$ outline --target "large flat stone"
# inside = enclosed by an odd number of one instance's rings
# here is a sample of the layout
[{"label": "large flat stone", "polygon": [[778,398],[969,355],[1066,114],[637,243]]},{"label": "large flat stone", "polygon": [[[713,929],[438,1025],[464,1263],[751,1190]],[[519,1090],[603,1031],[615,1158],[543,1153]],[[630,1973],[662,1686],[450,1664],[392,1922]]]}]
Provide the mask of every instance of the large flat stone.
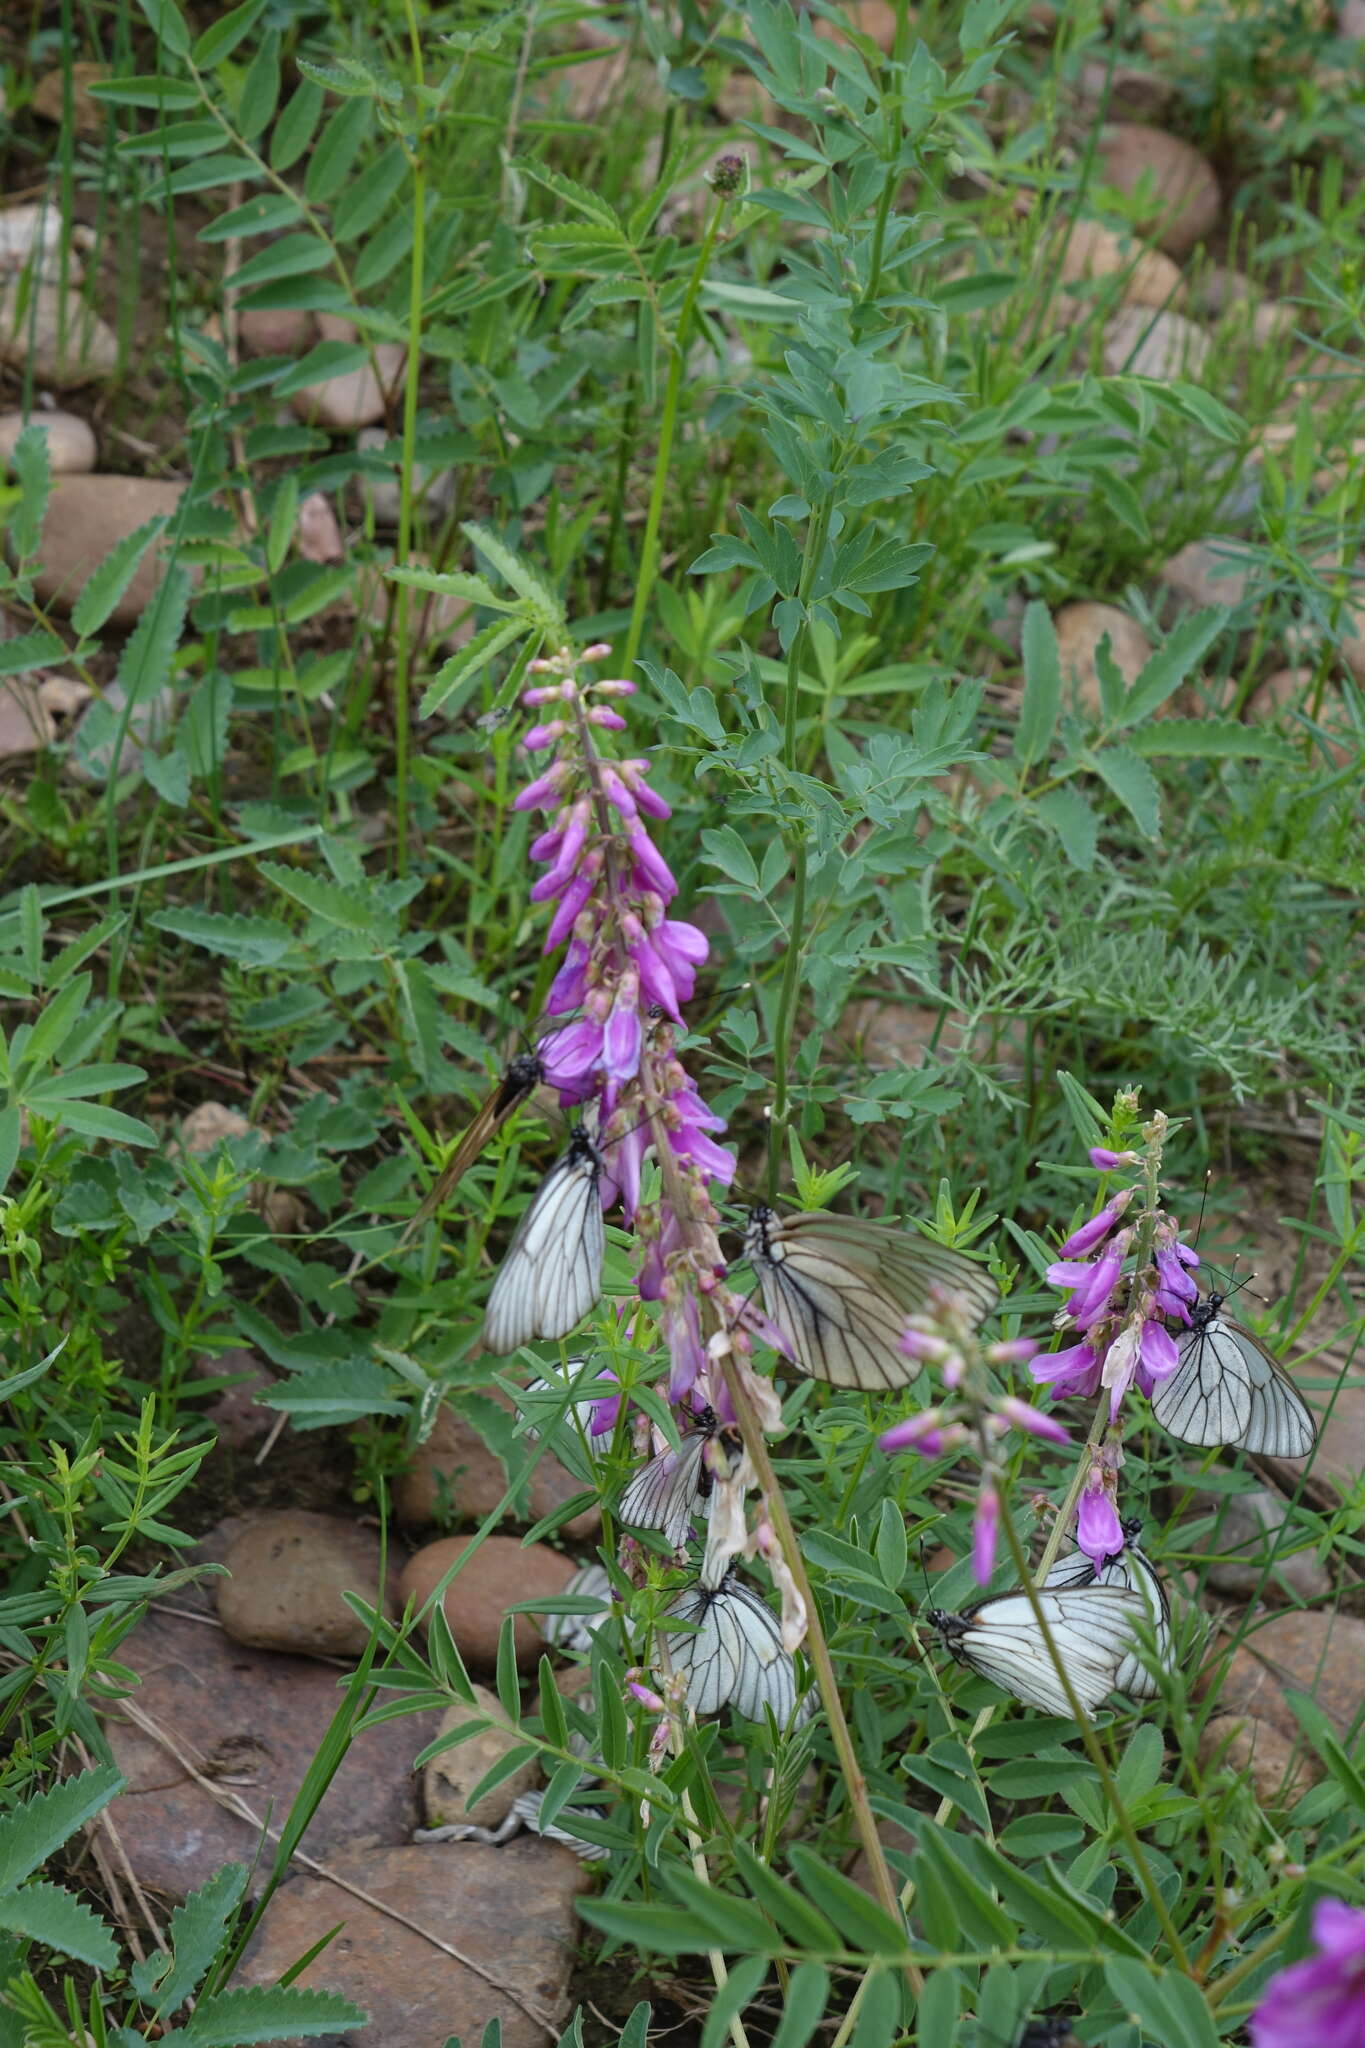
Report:
[{"label": "large flat stone", "polygon": [[[280,1829],[340,1702],[344,1672],[308,1659],[249,1648],[233,1641],[216,1625],[152,1612],[121,1644],[117,1656],[143,1680],[131,1699],[209,1777],[234,1790],[254,1812]],[[111,1707],[106,1717],[106,1733],[129,1787],[112,1805],[110,1815],[142,1885],[178,1899],[203,1883],[225,1860],[253,1861],[259,1831],[215,1801],[162,1744]],[[343,1846],[404,1843],[420,1820],[413,1758],[434,1734],[439,1717],[431,1711],[383,1724],[357,1737],[341,1762],[304,1840],[305,1851],[323,1861]]]}]

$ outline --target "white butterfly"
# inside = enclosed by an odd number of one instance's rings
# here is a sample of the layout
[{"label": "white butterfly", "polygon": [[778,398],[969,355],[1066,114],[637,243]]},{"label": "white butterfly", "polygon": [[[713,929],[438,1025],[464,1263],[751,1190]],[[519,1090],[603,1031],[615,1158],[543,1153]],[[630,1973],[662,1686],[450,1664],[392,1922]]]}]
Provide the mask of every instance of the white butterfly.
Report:
[{"label": "white butterfly", "polygon": [[935,1285],[964,1298],[976,1323],[996,1307],[999,1291],[989,1275],[965,1255],[897,1227],[815,1211],[780,1218],[766,1205],[751,1209],[744,1242],[745,1254],[758,1276],[766,1314],[790,1345],[792,1360],[803,1373],[841,1387],[888,1391],[906,1385],[920,1372],[920,1362],[905,1355],[900,1342],[908,1316],[923,1309]]},{"label": "white butterfly", "polygon": [[1310,1410],[1286,1373],[1251,1331],[1222,1311],[1225,1297],[1214,1291],[1193,1309],[1191,1326],[1178,1340],[1177,1370],[1155,1385],[1150,1401],[1155,1419],[1178,1440],[1200,1447],[1228,1446],[1266,1455],[1297,1459],[1308,1456],[1316,1440],[1316,1426]]},{"label": "white butterfly", "polygon": [[506,1355],[537,1339],[556,1339],[568,1335],[599,1301],[606,1234],[599,1190],[603,1159],[589,1132],[581,1125],[573,1131],[567,1149],[545,1177],[520,1222],[496,1278],[485,1311],[483,1347],[493,1354]]},{"label": "white butterfly", "polygon": [[[990,1682],[1046,1713],[1069,1717],[1074,1714],[1030,1601],[1021,1590],[984,1598],[959,1614],[933,1609],[929,1616],[947,1652]],[[1120,1587],[1089,1585],[1065,1589],[1039,1589],[1037,1597],[1055,1651],[1086,1714],[1092,1713],[1114,1688],[1120,1668],[1132,1653],[1134,1624],[1145,1612],[1142,1596]]]},{"label": "white butterfly", "polygon": [[719,1423],[709,1408],[698,1419],[696,1425],[682,1433],[680,1444],[650,1459],[631,1479],[621,1497],[616,1514],[624,1527],[658,1530],[672,1549],[681,1549],[689,1540],[694,1522],[712,1492],[712,1476],[704,1458],[706,1447],[716,1433]]},{"label": "white butterfly", "polygon": [[[1106,1559],[1099,1569],[1087,1554],[1077,1549],[1055,1561],[1045,1580],[1046,1587],[1118,1586],[1140,1594],[1154,1632],[1162,1664],[1171,1665],[1170,1603],[1165,1587],[1153,1563],[1135,1543],[1142,1524],[1135,1518],[1125,1521],[1126,1548]],[[1161,1686],[1136,1651],[1121,1662],[1114,1681],[1117,1689],[1136,1698],[1159,1698]]]},{"label": "white butterfly", "polygon": [[713,1588],[698,1582],[678,1595],[667,1609],[667,1620],[694,1626],[686,1633],[666,1632],[664,1639],[672,1669],[685,1675],[685,1703],[698,1715],[716,1713],[728,1704],[743,1718],[761,1723],[770,1708],[779,1726],[787,1726],[797,1709],[797,1680],[794,1660],[782,1646],[780,1621],[763,1600],[732,1572]]}]

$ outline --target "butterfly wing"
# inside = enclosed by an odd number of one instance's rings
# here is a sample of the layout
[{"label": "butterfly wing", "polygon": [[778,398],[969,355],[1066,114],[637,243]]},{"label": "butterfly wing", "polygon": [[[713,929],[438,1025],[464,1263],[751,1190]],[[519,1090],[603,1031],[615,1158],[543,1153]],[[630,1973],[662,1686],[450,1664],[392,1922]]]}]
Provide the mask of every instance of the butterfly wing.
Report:
[{"label": "butterfly wing", "polygon": [[[1007,1593],[979,1602],[963,1616],[945,1618],[964,1624],[946,1643],[953,1655],[995,1685],[1047,1713],[1070,1718],[1073,1712],[1028,1598],[1022,1593]],[[1139,1597],[1125,1588],[1085,1585],[1072,1588],[1042,1588],[1037,1595],[1055,1648],[1084,1712],[1092,1713],[1115,1686],[1117,1673],[1131,1645],[1133,1624],[1143,1611]]]},{"label": "butterfly wing", "polygon": [[[1140,1597],[1156,1637],[1157,1650],[1163,1664],[1169,1666],[1171,1657],[1170,1606],[1164,1583],[1150,1559],[1131,1541],[1124,1549],[1098,1569],[1085,1553],[1076,1549],[1055,1561],[1044,1583],[1049,1588],[1074,1588],[1095,1585],[1128,1589]],[[1161,1687],[1136,1650],[1124,1658],[1115,1674],[1114,1688],[1136,1698],[1159,1698]]]},{"label": "butterfly wing", "polygon": [[672,1603],[667,1613],[676,1620],[696,1624],[696,1633],[666,1635],[665,1641],[671,1666],[685,1675],[685,1702],[698,1715],[715,1713],[728,1703],[745,1719],[762,1722],[769,1707],[780,1725],[786,1726],[796,1707],[795,1663],[782,1646],[780,1622],[763,1601],[737,1578],[727,1578],[718,1588],[690,1587]]},{"label": "butterfly wing", "polygon": [[671,1666],[684,1675],[684,1694],[687,1705],[698,1715],[717,1713],[731,1697],[739,1672],[740,1642],[734,1616],[721,1591],[692,1586],[679,1596],[667,1611],[673,1619],[695,1627],[686,1634],[666,1633],[664,1640]]},{"label": "butterfly wing", "polygon": [[632,1478],[621,1497],[617,1517],[627,1527],[657,1530],[674,1550],[684,1547],[705,1499],[703,1455],[709,1433],[699,1430],[685,1432],[680,1446],[649,1460]]},{"label": "butterfly wing", "polygon": [[747,1720],[761,1722],[770,1708],[779,1726],[786,1726],[796,1706],[796,1675],[793,1659],[782,1645],[780,1621],[762,1599],[740,1581],[732,1581],[720,1596],[735,1602],[735,1621],[740,1643],[739,1668],[730,1702],[737,1713]]},{"label": "butterfly wing", "polygon": [[1154,1386],[1150,1402],[1155,1419],[1176,1439],[1201,1448],[1240,1444],[1252,1420],[1252,1381],[1243,1349],[1223,1317],[1196,1312],[1195,1324],[1178,1340],[1178,1364],[1174,1373]]},{"label": "butterfly wing", "polygon": [[1249,1329],[1228,1317],[1219,1319],[1241,1349],[1251,1387],[1251,1411],[1247,1426],[1236,1447],[1258,1454],[1291,1459],[1307,1458],[1315,1445],[1317,1432],[1313,1415],[1289,1376]]},{"label": "butterfly wing", "polygon": [[456,1149],[406,1228],[402,1242],[405,1246],[425,1222],[442,1207],[492,1137],[539,1085],[544,1073],[543,1063],[536,1054],[518,1054],[509,1062],[495,1089],[485,1100],[457,1144]]},{"label": "butterfly wing", "polygon": [[568,1335],[600,1299],[605,1232],[599,1193],[601,1157],[591,1139],[579,1131],[541,1184],[519,1224],[494,1283],[485,1312],[483,1343],[486,1350],[503,1356],[536,1339],[555,1339]]}]

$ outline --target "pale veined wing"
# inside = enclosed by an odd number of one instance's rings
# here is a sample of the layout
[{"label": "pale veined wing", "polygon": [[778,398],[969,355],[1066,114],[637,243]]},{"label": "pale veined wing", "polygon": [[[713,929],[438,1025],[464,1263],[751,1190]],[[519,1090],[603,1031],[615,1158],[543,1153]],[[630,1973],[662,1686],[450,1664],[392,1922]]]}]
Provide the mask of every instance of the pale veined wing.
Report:
[{"label": "pale veined wing", "polygon": [[[1003,1690],[1051,1715],[1071,1716],[1073,1712],[1028,1597],[1021,1591],[986,1597],[958,1615],[934,1609],[929,1616],[945,1649],[957,1660]],[[1119,1669],[1132,1650],[1134,1623],[1146,1612],[1141,1596],[1124,1588],[1090,1585],[1068,1589],[1040,1588],[1037,1597],[1054,1646],[1084,1711],[1091,1714],[1115,1687]]]},{"label": "pale veined wing", "polygon": [[978,1324],[997,1306],[999,1290],[984,1269],[962,1254],[897,1227],[815,1211],[780,1218],[765,1205],[751,1209],[743,1248],[757,1275],[767,1316],[787,1340],[794,1365],[810,1376],[841,1387],[886,1391],[904,1386],[919,1373],[920,1363],[904,1354],[900,1342],[908,1316],[925,1308],[932,1287],[959,1295]]},{"label": "pale veined wing", "polygon": [[[1046,1578],[1046,1587],[1118,1586],[1141,1595],[1147,1618],[1154,1631],[1161,1663],[1169,1668],[1171,1661],[1170,1605],[1165,1586],[1153,1563],[1136,1544],[1142,1524],[1134,1518],[1124,1522],[1125,1549],[1107,1558],[1098,1570],[1087,1554],[1076,1549],[1055,1561]],[[1159,1698],[1161,1686],[1135,1651],[1120,1664],[1115,1679],[1116,1689],[1137,1698]]]},{"label": "pale veined wing", "polygon": [[1224,1446],[1280,1458],[1300,1459],[1309,1455],[1316,1440],[1316,1426],[1310,1410],[1288,1376],[1256,1336],[1241,1323],[1223,1313],[1224,1296],[1213,1292],[1193,1309],[1190,1328],[1178,1337],[1178,1368],[1155,1385],[1150,1401],[1155,1419],[1177,1440],[1200,1447]]},{"label": "pale veined wing", "polygon": [[610,1618],[612,1595],[611,1579],[601,1564],[591,1564],[578,1569],[564,1585],[563,1595],[599,1602],[598,1610],[590,1613],[545,1613],[540,1620],[541,1632],[546,1641],[566,1654],[585,1656],[591,1651],[593,1638]]},{"label": "pale veined wing", "polygon": [[[684,1675],[686,1704],[698,1715],[717,1713],[728,1704],[744,1719],[761,1722],[769,1708],[780,1727],[788,1725],[797,1709],[797,1677],[793,1658],[782,1646],[780,1621],[757,1594],[731,1572],[714,1588],[698,1582],[677,1596],[666,1611],[664,1639],[671,1667]],[[667,1629],[668,1622],[690,1625],[686,1634]]]},{"label": "pale veined wing", "polygon": [[486,1309],[483,1333],[484,1349],[496,1354],[508,1354],[537,1339],[553,1340],[568,1335],[600,1300],[605,1231],[599,1188],[603,1169],[602,1155],[585,1127],[575,1128],[567,1149],[545,1177],[522,1218],[497,1275]]},{"label": "pale veined wing", "polygon": [[694,1427],[682,1432],[680,1444],[650,1459],[631,1479],[622,1494],[617,1511],[618,1520],[627,1528],[657,1530],[673,1550],[681,1549],[691,1537],[693,1524],[712,1492],[712,1476],[705,1459],[706,1446],[718,1431],[716,1415],[707,1409]]}]

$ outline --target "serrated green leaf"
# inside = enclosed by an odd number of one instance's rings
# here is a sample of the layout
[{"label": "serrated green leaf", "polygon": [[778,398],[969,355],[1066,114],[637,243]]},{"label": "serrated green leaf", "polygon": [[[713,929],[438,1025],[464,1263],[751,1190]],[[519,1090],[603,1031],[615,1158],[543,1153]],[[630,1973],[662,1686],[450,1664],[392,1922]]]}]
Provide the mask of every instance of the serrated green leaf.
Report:
[{"label": "serrated green leaf", "polygon": [[1226,623],[1228,615],[1225,609],[1205,609],[1185,619],[1177,625],[1161,648],[1146,662],[1133,684],[1122,707],[1121,722],[1126,725],[1148,717],[1170,698],[1187,680]]},{"label": "serrated green leaf", "polygon": [[71,625],[82,638],[94,633],[103,626],[128,588],[144,557],[168,524],[164,515],[149,521],[118,541],[88,578],[71,612]]},{"label": "serrated green leaf", "polygon": [[69,1837],[94,1816],[125,1786],[124,1775],[111,1765],[103,1765],[75,1775],[0,1814],[0,1893],[14,1889],[44,1864]]},{"label": "serrated green leaf", "polygon": [[369,2015],[336,1993],[281,1986],[235,1987],[206,1998],[175,2036],[185,2048],[253,2048],[258,2044],[294,2037],[302,2038],[365,2025]]},{"label": "serrated green leaf", "polygon": [[168,569],[166,576],[142,612],[120,660],[116,677],[124,693],[126,710],[154,699],[169,681],[173,659],[183,630],[191,591],[189,574],[178,562]]},{"label": "serrated green leaf", "polygon": [[10,456],[10,464],[20,489],[19,500],[9,514],[10,543],[16,558],[21,562],[36,553],[47,508],[51,481],[50,455],[47,434],[31,421],[20,433]]},{"label": "serrated green leaf", "polygon": [[1058,645],[1051,617],[1042,602],[1034,599],[1026,607],[1022,631],[1022,653],[1025,683],[1015,737],[1014,757],[1025,768],[1044,758],[1050,747],[1061,705],[1061,671]]},{"label": "serrated green leaf", "polygon": [[394,944],[398,936],[397,918],[376,901],[369,891],[351,890],[275,862],[262,861],[258,870],[267,881],[323,922],[372,941],[378,948]]},{"label": "serrated green leaf", "polygon": [[153,2006],[154,2019],[171,2014],[197,1990],[217,1954],[230,1919],[245,1892],[248,1873],[242,1864],[228,1863],[172,1911],[167,1928],[171,1948],[132,1965],[131,1975],[134,1988],[142,1999]]},{"label": "serrated green leaf", "polygon": [[190,791],[190,769],[188,759],[182,750],[176,748],[163,757],[148,753],[142,756],[142,772],[148,784],[164,802],[178,809],[188,806]]},{"label": "serrated green leaf", "polygon": [[441,666],[427,688],[419,708],[419,716],[424,719],[447,707],[450,718],[457,716],[489,662],[504,648],[527,633],[526,623],[518,617],[510,620],[495,620],[476,634]]},{"label": "serrated green leaf", "polygon": [[0,1895],[0,1928],[46,1946],[98,1970],[112,1971],[118,1966],[119,1950],[112,1929],[84,1902],[60,1886],[47,1881],[38,1881]]},{"label": "serrated green leaf", "polygon": [[64,642],[45,630],[34,631],[0,642],[0,677],[16,675],[52,666],[67,659],[68,650]]},{"label": "serrated green leaf", "polygon": [[1126,734],[1126,744],[1130,751],[1145,758],[1241,758],[1286,761],[1294,759],[1294,748],[1283,736],[1260,727],[1216,718],[1159,720]]},{"label": "serrated green leaf", "polygon": [[1160,791],[1154,777],[1143,761],[1125,747],[1110,746],[1091,751],[1083,758],[1130,813],[1140,832],[1148,838],[1156,838],[1160,828]]},{"label": "serrated green leaf", "polygon": [[1087,798],[1074,787],[1064,786],[1036,799],[1034,807],[1039,817],[1048,828],[1055,833],[1070,864],[1085,873],[1093,868],[1098,846],[1098,819]]},{"label": "serrated green leaf", "polygon": [[289,928],[280,921],[260,915],[234,915],[186,909],[155,912],[149,920],[153,926],[220,956],[254,966],[274,966],[297,949],[297,940]]}]

